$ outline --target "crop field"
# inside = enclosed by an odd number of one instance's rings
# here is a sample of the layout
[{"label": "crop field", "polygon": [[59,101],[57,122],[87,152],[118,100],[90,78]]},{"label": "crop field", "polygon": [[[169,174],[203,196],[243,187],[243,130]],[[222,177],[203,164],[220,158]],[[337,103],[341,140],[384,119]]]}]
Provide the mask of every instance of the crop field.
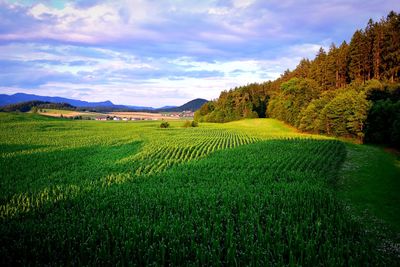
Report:
[{"label": "crop field", "polygon": [[169,120],[174,120],[189,119],[188,117],[182,118],[178,116],[168,116],[171,114],[165,113],[161,113],[139,112],[109,112],[105,113],[99,112],[77,111],[71,110],[49,109],[41,109],[37,112],[41,115],[52,117],[59,117],[63,116],[65,118],[72,118],[76,116],[81,116],[85,118],[95,119],[97,117],[104,117],[108,116],[113,117],[128,118],[146,120],[160,120],[164,119]]},{"label": "crop field", "polygon": [[71,118],[75,116],[95,117],[105,115],[101,113],[91,112],[85,112],[69,110],[51,109],[40,109],[38,113],[42,115],[53,117],[61,117],[61,115],[66,118]]},{"label": "crop field", "polygon": [[348,208],[338,191],[343,174],[341,170],[347,158],[348,148],[344,143],[335,139],[298,133],[276,120],[264,119],[246,120],[223,124],[203,124],[194,128],[182,128],[182,121],[170,121],[171,128],[161,129],[158,121],[128,122],[71,121],[32,114],[0,114],[0,266],[26,265],[155,266],[163,265],[220,266],[353,266],[395,265],[399,263],[398,258],[389,256],[378,247],[378,237],[366,228]]}]

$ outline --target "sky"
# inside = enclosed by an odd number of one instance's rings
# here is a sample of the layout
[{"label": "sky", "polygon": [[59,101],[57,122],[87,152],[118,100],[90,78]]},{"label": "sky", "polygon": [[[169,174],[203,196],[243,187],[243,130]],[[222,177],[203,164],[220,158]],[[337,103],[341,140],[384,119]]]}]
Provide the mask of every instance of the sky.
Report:
[{"label": "sky", "polygon": [[328,49],[332,42],[338,44],[345,40],[349,42],[354,31],[365,27],[370,17],[377,22],[392,10],[399,12],[399,0],[235,0],[82,0],[72,1],[50,0],[44,1],[22,0],[0,0],[0,94],[11,94],[19,92],[50,96],[59,96],[95,102],[109,100],[117,104],[160,107],[167,105],[180,105],[194,98],[216,99],[221,91],[254,82],[261,82],[278,78],[286,69],[294,69],[302,58],[313,59],[320,47]]}]

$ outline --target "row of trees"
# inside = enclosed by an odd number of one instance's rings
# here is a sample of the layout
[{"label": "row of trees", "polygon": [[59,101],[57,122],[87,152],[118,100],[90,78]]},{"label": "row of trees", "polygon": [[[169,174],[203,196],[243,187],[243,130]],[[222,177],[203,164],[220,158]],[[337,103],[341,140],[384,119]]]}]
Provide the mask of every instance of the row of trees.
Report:
[{"label": "row of trees", "polygon": [[329,90],[344,87],[352,81],[357,81],[364,82],[373,79],[394,82],[399,81],[400,65],[400,19],[399,15],[392,11],[387,18],[375,23],[371,18],[365,29],[356,31],[353,36],[349,44],[345,41],[338,47],[334,44],[331,45],[328,52],[321,48],[313,61],[304,58],[293,72],[286,71],[284,75],[287,78],[299,77],[304,78],[310,78],[316,81],[320,85],[323,90]]},{"label": "row of trees", "polygon": [[286,70],[276,81],[248,85],[222,92],[219,98],[204,105],[195,114],[197,121],[226,122],[243,118],[264,117],[270,117],[282,120],[304,131],[322,133],[338,136],[354,137],[366,142],[388,143],[392,145],[398,145],[400,117],[399,113],[400,89],[400,15],[391,11],[388,16],[378,22],[369,21],[366,28],[355,32],[349,44],[344,41],[338,48],[334,43],[327,52],[321,47],[314,60],[303,59],[293,71]]},{"label": "row of trees", "polygon": [[370,80],[363,83],[354,82],[346,86],[336,90],[320,91],[315,81],[302,78],[294,78],[282,84],[282,92],[277,96],[271,99],[267,110],[270,117],[276,118],[284,121],[306,132],[319,133],[337,136],[356,138],[362,141],[377,143],[385,143],[398,146],[400,125],[400,89],[400,84],[391,84],[381,82],[377,80]]},{"label": "row of trees", "polygon": [[16,111],[23,112],[27,112],[32,110],[35,114],[38,110],[43,109],[49,109],[70,110],[74,110],[77,108],[67,103],[54,103],[41,101],[33,100],[34,101],[20,102],[22,103],[12,104],[8,105],[0,108],[0,111],[7,112],[12,112]]},{"label": "row of trees", "polygon": [[244,118],[249,118],[266,117],[266,109],[269,97],[268,90],[268,83],[260,84],[255,83],[250,85],[235,88],[229,91],[223,91],[218,99],[214,101],[210,101],[204,104],[199,110],[195,112],[195,120],[199,121],[222,122],[227,122]]}]

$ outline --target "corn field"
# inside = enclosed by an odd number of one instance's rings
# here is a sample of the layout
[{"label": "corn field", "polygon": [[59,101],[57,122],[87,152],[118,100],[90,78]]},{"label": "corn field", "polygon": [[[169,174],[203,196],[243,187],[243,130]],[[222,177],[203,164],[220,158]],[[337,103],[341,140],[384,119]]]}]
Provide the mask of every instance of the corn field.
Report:
[{"label": "corn field", "polygon": [[171,128],[160,129],[157,122],[105,122],[60,120],[31,115],[0,114],[0,237],[0,265],[5,266],[27,265],[154,266],[343,266],[361,266],[391,264],[376,251],[376,240],[348,211],[335,192],[339,171],[346,157],[346,148],[340,141],[297,133],[274,120],[253,120],[224,124],[202,124],[197,128],[182,128],[179,122],[171,122]]}]

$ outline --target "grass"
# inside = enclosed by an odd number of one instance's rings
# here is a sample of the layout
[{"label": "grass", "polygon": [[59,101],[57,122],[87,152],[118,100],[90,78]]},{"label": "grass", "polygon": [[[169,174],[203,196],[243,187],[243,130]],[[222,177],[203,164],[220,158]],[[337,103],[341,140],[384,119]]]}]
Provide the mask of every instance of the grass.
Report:
[{"label": "grass", "polygon": [[75,111],[71,110],[67,110],[51,109],[41,109],[42,111],[40,112],[50,114],[56,114],[61,115],[59,114],[67,115],[73,113],[75,113]]},{"label": "grass", "polygon": [[347,144],[348,156],[341,175],[342,183],[339,192],[340,196],[350,202],[359,213],[367,213],[389,224],[390,228],[400,233],[400,195],[396,189],[400,189],[400,167],[398,158],[394,155],[386,152],[381,148],[372,146]]},{"label": "grass", "polygon": [[[266,119],[246,120],[224,124],[202,124],[196,128],[183,128],[181,121],[170,121],[171,128],[159,129],[159,122],[148,121],[131,123],[63,120],[31,114],[12,114],[0,113],[0,262],[1,266],[30,265],[244,265],[280,266],[285,265],[325,266],[398,264],[398,260],[377,249],[381,241],[375,233],[370,231],[346,208],[346,203],[356,203],[356,188],[371,181],[362,175],[364,158],[360,158],[369,147],[348,145],[333,139],[299,133],[275,120]],[[390,183],[384,197],[396,192],[398,184]],[[397,222],[399,218],[376,214],[384,220]],[[378,195],[368,200],[373,206],[383,195]],[[389,158],[378,156],[385,164],[390,165]],[[395,208],[393,204],[384,209]]]},{"label": "grass", "polygon": [[[246,119],[223,124],[223,128],[224,127],[228,129],[238,130],[250,135],[255,136],[264,140],[269,139],[295,138],[302,138],[325,139],[333,139],[324,136],[305,133],[301,133],[296,129],[280,121],[273,119]],[[211,127],[215,127],[214,124],[207,124]]]}]

